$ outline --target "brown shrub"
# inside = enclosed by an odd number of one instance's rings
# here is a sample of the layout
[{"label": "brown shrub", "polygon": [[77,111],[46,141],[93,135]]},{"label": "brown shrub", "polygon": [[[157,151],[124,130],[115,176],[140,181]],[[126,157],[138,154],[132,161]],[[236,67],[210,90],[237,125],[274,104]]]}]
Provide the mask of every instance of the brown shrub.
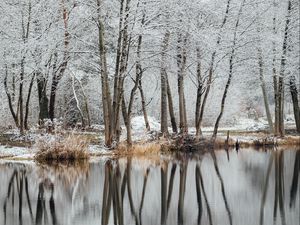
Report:
[{"label": "brown shrub", "polygon": [[88,149],[89,141],[84,137],[71,134],[71,135],[59,139],[55,139],[51,141],[47,140],[39,140],[35,145],[37,149],[37,154],[36,152],[34,159],[40,162],[45,161],[64,161],[68,160],[70,161],[74,160],[87,159],[89,158]]}]

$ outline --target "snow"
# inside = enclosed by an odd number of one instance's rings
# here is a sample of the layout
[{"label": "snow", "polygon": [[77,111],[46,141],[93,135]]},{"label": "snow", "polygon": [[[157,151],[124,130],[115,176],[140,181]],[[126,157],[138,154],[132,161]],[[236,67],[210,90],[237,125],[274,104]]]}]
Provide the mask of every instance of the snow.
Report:
[{"label": "snow", "polygon": [[262,118],[259,118],[258,120],[243,118],[242,118],[238,120],[238,122],[237,126],[233,127],[234,128],[237,130],[257,131],[262,130],[266,130],[268,128],[268,124],[267,121]]},{"label": "snow", "polygon": [[[148,132],[146,129],[144,118],[143,116],[136,116],[131,119],[132,138],[134,142],[135,141],[147,140],[151,139],[152,133],[155,132],[159,132],[160,130],[160,124],[154,117],[150,117],[149,115],[148,119],[150,127],[150,131]],[[124,127],[122,128],[125,132],[122,132],[122,139],[125,140],[126,138],[126,128]]]},{"label": "snow", "polygon": [[[235,120],[235,123],[230,126],[227,126],[219,127],[218,131],[228,131],[226,130],[233,131],[257,131],[264,130],[268,129],[268,122],[263,118],[259,118],[258,120],[247,118],[239,118]],[[204,132],[212,132],[214,128],[215,127],[203,127],[202,130]],[[191,129],[190,133],[195,133],[195,129]]]},{"label": "snow", "polygon": [[96,154],[102,154],[100,155],[110,154],[111,152],[110,150],[102,146],[98,145],[89,145],[88,150],[89,153]]},{"label": "snow", "polygon": [[[34,157],[34,147],[30,148],[20,147],[8,147],[1,145],[0,146],[0,158],[9,157],[13,159],[21,159],[19,160],[33,159]],[[92,154],[96,154],[103,155],[111,154],[111,151],[107,149],[102,146],[98,145],[90,145],[88,149],[88,152]]]},{"label": "snow", "polygon": [[31,150],[29,148],[21,147],[8,147],[1,145],[0,146],[0,157],[15,156],[20,156],[24,155],[29,154]]},{"label": "snow", "polygon": [[34,153],[28,153],[26,154],[18,155],[11,157],[11,159],[20,160],[32,160],[34,157],[35,156]]},{"label": "snow", "polygon": [[104,131],[105,127],[104,129],[104,125],[94,124],[93,124],[89,127],[94,131],[98,131],[101,132],[99,131]]},{"label": "snow", "polygon": [[[132,118],[132,124],[131,122],[132,131],[135,131],[136,133],[141,132],[141,131],[146,132],[146,128],[144,118],[143,116],[137,116]],[[160,129],[160,123],[153,117],[148,117],[149,124],[152,131],[159,131]]]}]

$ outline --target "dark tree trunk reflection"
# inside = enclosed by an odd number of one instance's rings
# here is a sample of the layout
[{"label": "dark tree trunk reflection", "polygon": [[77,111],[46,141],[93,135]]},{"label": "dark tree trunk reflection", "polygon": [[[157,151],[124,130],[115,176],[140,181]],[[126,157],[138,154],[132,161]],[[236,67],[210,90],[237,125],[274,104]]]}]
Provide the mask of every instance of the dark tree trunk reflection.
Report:
[{"label": "dark tree trunk reflection", "polygon": [[300,171],[300,151],[299,149],[296,153],[295,161],[294,166],[293,174],[292,183],[290,190],[290,208],[294,206],[295,206],[295,202],[298,189],[299,190],[298,186],[299,180],[298,182]]}]

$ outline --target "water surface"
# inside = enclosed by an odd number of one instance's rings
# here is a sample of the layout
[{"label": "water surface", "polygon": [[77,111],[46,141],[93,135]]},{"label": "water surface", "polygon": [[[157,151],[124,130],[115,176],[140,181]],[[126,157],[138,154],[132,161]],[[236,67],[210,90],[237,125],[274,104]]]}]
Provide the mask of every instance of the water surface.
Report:
[{"label": "water surface", "polygon": [[300,150],[257,151],[249,149],[237,151],[218,151],[204,155],[198,154],[186,154],[171,156],[132,158],[104,158],[74,165],[38,165],[33,162],[11,162],[0,160],[0,225],[29,225],[34,224],[81,225],[118,224],[133,225],[184,224],[188,225],[199,224],[230,225],[277,224],[298,225],[300,220],[300,194],[299,187],[300,159]]}]

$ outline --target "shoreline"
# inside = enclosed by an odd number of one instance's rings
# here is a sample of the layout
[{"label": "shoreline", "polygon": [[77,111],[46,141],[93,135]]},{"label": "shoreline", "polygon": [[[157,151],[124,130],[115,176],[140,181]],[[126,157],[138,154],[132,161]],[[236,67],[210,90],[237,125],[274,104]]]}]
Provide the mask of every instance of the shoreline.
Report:
[{"label": "shoreline", "polygon": [[[216,138],[215,142],[213,145],[209,137],[205,137],[198,140],[193,136],[189,135],[184,137],[180,136],[177,136],[170,139],[160,139],[144,141],[135,141],[132,147],[129,149],[124,141],[120,143],[118,149],[109,150],[99,144],[97,145],[93,143],[89,145],[88,154],[90,158],[109,157],[124,157],[147,156],[178,152],[181,153],[205,153],[211,150],[226,150],[237,149],[235,150],[251,148],[258,150],[263,149],[273,150],[271,149],[286,149],[291,148],[296,149],[300,149],[300,135],[287,135],[283,138],[276,137],[266,134],[258,133],[240,132],[236,135],[233,131],[234,135],[227,137],[223,135]],[[34,160],[33,143],[25,142],[24,146],[16,145],[12,145],[17,142],[7,140],[6,145],[0,144],[0,160],[13,160],[17,161],[22,160]]]}]

